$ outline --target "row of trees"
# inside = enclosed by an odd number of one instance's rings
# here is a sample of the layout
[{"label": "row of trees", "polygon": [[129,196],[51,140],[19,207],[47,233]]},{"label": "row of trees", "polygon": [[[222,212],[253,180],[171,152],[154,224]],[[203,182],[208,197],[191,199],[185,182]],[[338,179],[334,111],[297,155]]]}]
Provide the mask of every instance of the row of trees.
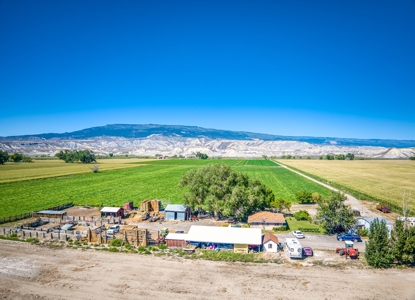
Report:
[{"label": "row of trees", "polygon": [[384,220],[375,219],[371,224],[369,231],[369,240],[366,246],[365,254],[365,258],[369,265],[376,268],[386,268],[392,264],[405,265],[415,265],[415,227],[407,227],[404,221],[397,219],[390,238],[386,223]]},{"label": "row of trees", "polygon": [[258,209],[264,209],[269,207],[271,202],[275,201],[275,197],[271,189],[257,179],[251,179],[244,173],[233,171],[229,165],[225,164],[213,164],[202,168],[191,170],[182,176],[179,187],[188,189],[184,195],[184,202],[193,208],[202,204],[209,211],[213,211],[217,216],[219,212],[226,216],[235,216],[237,219],[242,220],[254,211]]},{"label": "row of trees", "polygon": [[346,155],[342,154],[338,154],[332,155],[333,154],[328,154],[324,157],[328,160],[346,160],[346,159],[350,160],[354,160],[355,157],[353,153],[347,153]]},{"label": "row of trees", "polygon": [[0,163],[2,166],[5,162],[9,161],[18,162],[32,162],[32,158],[28,156],[26,156],[20,153],[15,153],[11,155],[9,155],[7,151],[4,151],[0,150]]},{"label": "row of trees", "polygon": [[96,158],[92,151],[90,150],[66,150],[62,151],[62,150],[55,154],[56,158],[57,157],[62,160],[63,160],[67,163],[72,163],[80,161],[80,162],[85,163],[89,163],[96,162]]},{"label": "row of trees", "polygon": [[200,152],[197,152],[196,154],[196,158],[201,159],[208,159],[208,155]]}]

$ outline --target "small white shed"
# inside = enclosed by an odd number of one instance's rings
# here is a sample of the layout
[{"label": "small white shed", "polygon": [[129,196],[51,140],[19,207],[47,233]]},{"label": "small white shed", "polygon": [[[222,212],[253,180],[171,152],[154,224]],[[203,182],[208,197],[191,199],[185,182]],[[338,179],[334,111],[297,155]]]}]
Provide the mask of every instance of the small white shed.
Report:
[{"label": "small white shed", "polygon": [[278,237],[273,234],[269,232],[262,236],[262,248],[264,252],[278,252],[278,244],[279,242]]}]

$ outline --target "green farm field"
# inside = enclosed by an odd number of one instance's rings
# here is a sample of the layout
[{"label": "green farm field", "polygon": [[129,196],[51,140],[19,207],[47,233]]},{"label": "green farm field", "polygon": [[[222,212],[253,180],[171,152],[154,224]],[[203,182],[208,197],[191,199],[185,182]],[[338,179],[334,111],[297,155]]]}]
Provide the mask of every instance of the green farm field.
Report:
[{"label": "green farm field", "polygon": [[399,207],[402,203],[402,194],[406,189],[406,194],[412,193],[412,197],[408,203],[408,207],[415,212],[415,161],[407,160],[358,160],[348,161],[336,160],[332,161],[322,160],[290,160],[278,160],[283,164],[293,167],[308,174],[316,176],[332,184],[338,184],[345,188],[343,190],[349,191],[357,197],[363,200],[367,199],[371,199],[388,202]]},{"label": "green farm field", "polygon": [[[228,163],[236,170],[245,173],[252,178],[258,178],[273,189],[275,195],[291,201],[295,201],[295,193],[300,190],[307,190],[313,192],[318,192],[324,196],[328,196],[330,191],[269,161],[261,160],[257,161],[229,160],[208,160],[201,164],[199,160],[183,160],[183,164],[179,165],[180,160],[164,161],[150,162],[145,165],[130,164],[132,167],[95,173],[90,172],[85,174],[74,174],[67,176],[53,177],[37,180],[18,181],[0,184],[0,198],[1,204],[0,217],[8,216],[41,209],[69,202],[79,205],[120,205],[128,201],[133,201],[136,206],[144,199],[158,199],[165,200],[169,199],[171,203],[181,203],[184,191],[177,187],[182,174],[194,168],[198,168],[209,163]],[[160,162],[176,162],[171,165],[164,165]]]}]

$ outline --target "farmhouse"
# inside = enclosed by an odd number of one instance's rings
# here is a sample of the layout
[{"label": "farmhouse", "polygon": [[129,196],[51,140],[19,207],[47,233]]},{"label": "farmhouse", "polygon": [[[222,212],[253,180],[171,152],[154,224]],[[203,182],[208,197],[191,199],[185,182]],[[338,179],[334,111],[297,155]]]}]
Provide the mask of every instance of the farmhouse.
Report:
[{"label": "farmhouse", "polygon": [[[356,218],[356,225],[357,229],[364,229],[369,230],[370,226],[370,224],[377,218]],[[393,228],[393,223],[383,218],[378,218],[380,222],[381,221],[384,220],[386,223],[386,227],[388,228],[389,234],[390,235]]]},{"label": "farmhouse", "polygon": [[100,212],[101,212],[101,217],[111,216],[114,217],[123,217],[124,215],[124,210],[123,208],[115,207],[106,207],[102,208]]},{"label": "farmhouse", "polygon": [[262,236],[262,242],[263,248],[262,246],[263,251],[268,252],[277,252],[278,250],[278,244],[279,242],[278,237],[273,234],[269,232]]},{"label": "farmhouse", "polygon": [[263,211],[262,212],[258,212],[248,217],[248,222],[252,228],[259,228],[271,230],[274,227],[286,226],[286,222],[283,214]]},{"label": "farmhouse", "polygon": [[170,204],[166,206],[165,211],[165,220],[179,220],[184,221],[188,219],[190,215],[190,209],[188,206],[180,204]]}]

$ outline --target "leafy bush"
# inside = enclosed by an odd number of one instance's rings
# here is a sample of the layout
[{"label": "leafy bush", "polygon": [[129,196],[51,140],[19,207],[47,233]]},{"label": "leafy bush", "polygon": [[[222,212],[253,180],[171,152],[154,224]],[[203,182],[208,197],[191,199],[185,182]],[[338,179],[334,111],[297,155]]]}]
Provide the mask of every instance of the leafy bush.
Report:
[{"label": "leafy bush", "polygon": [[115,247],[119,247],[121,246],[123,241],[120,239],[115,239],[110,242],[110,246]]},{"label": "leafy bush", "polygon": [[305,210],[301,210],[293,214],[293,216],[297,221],[304,220],[308,221],[311,220],[309,213]]},{"label": "leafy bush", "polygon": [[118,249],[114,247],[111,247],[107,250],[110,252],[119,252],[119,250]]},{"label": "leafy bush", "polygon": [[124,246],[127,250],[131,250],[132,248],[133,247],[129,244],[128,243],[124,244]]},{"label": "leafy bush", "polygon": [[289,229],[285,226],[282,226],[278,227],[273,227],[273,231],[286,231]]},{"label": "leafy bush", "polygon": [[298,230],[302,231],[303,232],[308,232],[319,233],[320,231],[320,229],[316,228],[299,228]]},{"label": "leafy bush", "polygon": [[138,251],[142,252],[146,250],[146,247],[144,246],[139,246],[138,249]]},{"label": "leafy bush", "polygon": [[158,247],[160,250],[164,250],[168,249],[167,245],[165,244],[159,244]]},{"label": "leafy bush", "polygon": [[144,254],[150,254],[152,253],[148,250],[146,250],[145,249]]},{"label": "leafy bush", "polygon": [[368,230],[366,229],[358,229],[358,233],[357,231],[358,235],[359,235],[363,237],[369,236],[368,235]]}]

